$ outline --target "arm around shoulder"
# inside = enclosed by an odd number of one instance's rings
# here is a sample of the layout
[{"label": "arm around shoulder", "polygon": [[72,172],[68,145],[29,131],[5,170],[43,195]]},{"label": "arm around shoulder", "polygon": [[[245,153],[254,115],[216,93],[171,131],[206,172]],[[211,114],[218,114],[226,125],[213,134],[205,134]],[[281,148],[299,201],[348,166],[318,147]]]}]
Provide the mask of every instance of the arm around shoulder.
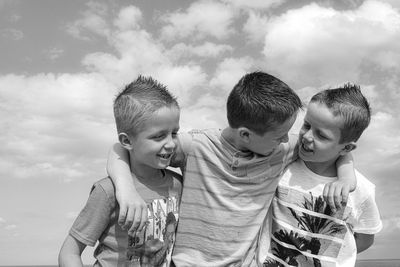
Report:
[{"label": "arm around shoulder", "polygon": [[116,198],[120,207],[120,211],[118,221],[121,226],[125,229],[129,228],[129,232],[132,236],[136,230],[141,230],[145,225],[147,221],[147,206],[145,202],[137,192],[132,178],[132,174],[130,170],[129,157],[129,152],[119,143],[115,143],[109,152],[107,163],[107,171],[115,186],[116,190]]},{"label": "arm around shoulder", "polygon": [[65,240],[61,248],[58,258],[58,262],[60,267],[83,267],[83,263],[81,257],[82,252],[83,252],[86,247],[86,245],[82,243],[70,235],[68,235]]},{"label": "arm around shoulder", "polygon": [[336,162],[337,174],[338,179],[334,182],[328,183],[324,186],[323,196],[333,211],[341,208],[347,204],[349,193],[354,191],[356,189],[357,183],[356,175],[354,169],[353,157],[352,157],[351,153],[347,153],[339,157]]}]

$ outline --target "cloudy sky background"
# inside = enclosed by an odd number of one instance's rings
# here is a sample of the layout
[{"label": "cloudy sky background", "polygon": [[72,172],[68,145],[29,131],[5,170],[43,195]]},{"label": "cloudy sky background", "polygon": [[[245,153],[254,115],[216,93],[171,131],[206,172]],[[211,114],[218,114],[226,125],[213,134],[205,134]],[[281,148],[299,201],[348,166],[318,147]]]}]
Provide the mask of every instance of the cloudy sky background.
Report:
[{"label": "cloudy sky background", "polygon": [[[350,81],[359,84],[371,103],[373,114],[371,125],[365,132],[354,155],[357,168],[377,186],[376,198],[381,212],[384,228],[376,237],[374,246],[359,256],[364,259],[385,258],[398,258],[398,245],[400,241],[400,199],[399,195],[400,141],[400,2],[395,0],[341,0],[299,1],[277,0],[190,1],[176,0],[150,1],[63,1],[39,0],[35,1],[0,1],[0,141],[3,145],[0,154],[0,265],[55,264],[60,246],[75,217],[86,201],[92,183],[105,175],[105,165],[108,148],[117,140],[112,111],[112,100],[122,86],[136,78],[138,74],[151,75],[166,85],[177,96],[182,108],[181,129],[221,127],[226,126],[225,111],[226,97],[233,86],[245,73],[256,70],[263,70],[280,78],[291,86],[306,103],[316,91]],[[84,257],[87,263],[92,263],[91,252],[89,248]]]}]

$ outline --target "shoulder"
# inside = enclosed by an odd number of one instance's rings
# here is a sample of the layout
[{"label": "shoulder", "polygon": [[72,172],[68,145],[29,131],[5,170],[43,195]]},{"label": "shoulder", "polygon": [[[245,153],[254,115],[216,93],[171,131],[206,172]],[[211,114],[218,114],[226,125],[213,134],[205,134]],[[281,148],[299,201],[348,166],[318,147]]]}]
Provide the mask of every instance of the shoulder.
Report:
[{"label": "shoulder", "polygon": [[188,132],[188,134],[194,139],[200,139],[200,140],[204,139],[208,139],[212,140],[215,139],[219,139],[221,135],[221,130],[219,129],[194,129]]},{"label": "shoulder", "polygon": [[178,138],[179,138],[180,145],[183,151],[186,152],[190,151],[193,147],[201,147],[205,145],[219,144],[220,142],[221,134],[221,130],[219,129],[205,129],[201,130],[197,129],[195,129],[185,133],[180,133]]},{"label": "shoulder", "polygon": [[101,196],[105,198],[106,198],[109,203],[114,203],[116,198],[115,191],[115,187],[110,177],[106,177],[94,183],[91,190],[91,195],[93,194]]},{"label": "shoulder", "polygon": [[366,194],[374,194],[375,190],[375,185],[362,174],[357,170],[355,168],[355,172],[357,181],[357,186],[355,191],[359,191],[359,193]]}]

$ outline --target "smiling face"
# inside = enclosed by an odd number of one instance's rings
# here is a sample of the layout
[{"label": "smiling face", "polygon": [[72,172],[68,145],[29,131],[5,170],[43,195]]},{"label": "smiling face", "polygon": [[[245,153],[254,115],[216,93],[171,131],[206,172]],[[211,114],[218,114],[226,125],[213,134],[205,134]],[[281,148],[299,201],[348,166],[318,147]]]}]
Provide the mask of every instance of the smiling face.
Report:
[{"label": "smiling face", "polygon": [[282,124],[278,126],[274,129],[263,134],[264,135],[259,135],[251,131],[249,138],[249,144],[247,149],[255,153],[266,156],[270,154],[274,150],[282,143],[288,142],[288,132],[293,125],[296,119],[297,115],[295,113],[292,117],[287,120]]},{"label": "smiling face", "polygon": [[151,115],[144,124],[143,128],[136,136],[131,138],[131,142],[132,148],[130,153],[131,157],[132,167],[136,172],[141,174],[150,173],[149,170],[154,169],[163,169],[169,166],[171,159],[176,147],[177,141],[177,133],[179,129],[179,118],[180,113],[178,108],[174,106],[170,107],[163,107],[159,109]]},{"label": "smiling face", "polygon": [[300,131],[299,138],[300,143],[299,152],[299,156],[303,161],[317,164],[334,165],[337,158],[341,155],[348,152],[346,148],[347,143],[340,144],[341,132],[340,128],[343,123],[341,116],[334,116],[324,103],[311,102],[308,106],[303,125]]}]

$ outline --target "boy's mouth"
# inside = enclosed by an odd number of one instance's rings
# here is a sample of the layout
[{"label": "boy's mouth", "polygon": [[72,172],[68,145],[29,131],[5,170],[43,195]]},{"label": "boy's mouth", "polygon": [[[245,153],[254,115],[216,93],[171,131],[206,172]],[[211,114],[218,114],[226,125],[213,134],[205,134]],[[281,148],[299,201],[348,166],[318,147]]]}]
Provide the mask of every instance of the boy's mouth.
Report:
[{"label": "boy's mouth", "polygon": [[159,156],[159,157],[164,159],[168,159],[171,158],[173,153],[161,153],[157,155]]},{"label": "boy's mouth", "polygon": [[309,148],[303,143],[301,145],[302,149],[306,152],[313,152],[313,150]]}]

